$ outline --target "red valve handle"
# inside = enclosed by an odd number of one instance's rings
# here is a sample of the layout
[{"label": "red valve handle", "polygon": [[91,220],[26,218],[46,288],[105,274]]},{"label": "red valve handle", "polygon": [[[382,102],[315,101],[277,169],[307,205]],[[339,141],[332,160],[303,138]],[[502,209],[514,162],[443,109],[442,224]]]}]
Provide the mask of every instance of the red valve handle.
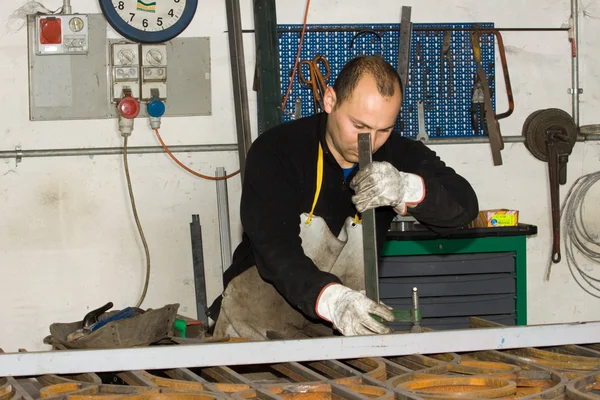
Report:
[{"label": "red valve handle", "polygon": [[124,118],[129,119],[133,119],[139,115],[140,109],[140,104],[138,100],[133,97],[129,95],[125,95],[119,102],[117,106],[120,115]]}]

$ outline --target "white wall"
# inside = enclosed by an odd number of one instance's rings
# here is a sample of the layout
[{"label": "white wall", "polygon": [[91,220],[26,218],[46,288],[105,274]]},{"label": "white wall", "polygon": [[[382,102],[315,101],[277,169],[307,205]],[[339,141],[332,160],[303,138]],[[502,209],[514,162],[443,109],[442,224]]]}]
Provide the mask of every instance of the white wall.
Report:
[{"label": "white wall", "polygon": [[[3,273],[0,293],[2,330],[0,345],[5,351],[47,349],[41,342],[52,322],[78,320],[89,310],[112,300],[117,308],[135,304],[141,291],[146,261],[130,210],[121,156],[98,156],[36,159],[26,158],[16,167],[14,159],[0,161],[0,217],[2,221],[0,263]],[[130,166],[138,208],[150,247],[153,267],[149,291],[144,307],[157,307],[174,302],[181,303],[181,312],[194,317],[195,311],[189,229],[192,214],[200,214],[203,231],[205,264],[211,268],[209,300],[218,295],[221,282],[219,240],[217,225],[215,183],[188,175],[163,154],[130,156]],[[521,144],[508,144],[503,152],[504,166],[493,167],[488,145],[440,145],[433,148],[475,186],[482,208],[505,207],[520,209],[522,222],[538,225],[539,235],[528,240],[528,310],[530,323],[541,323],[600,319],[599,302],[576,287],[564,262],[555,266],[550,283],[543,280],[550,247],[550,221],[546,165],[534,159]],[[26,149],[121,146],[122,142],[114,120],[75,122],[28,122],[26,31],[10,31],[4,22],[0,28],[0,53],[4,66],[0,82],[2,100],[0,150],[13,150],[17,144]],[[501,124],[503,135],[520,135],[522,122],[531,111],[555,106],[570,111],[570,74],[569,45],[565,33],[504,33],[516,105],[515,113]],[[207,117],[164,119],[161,132],[168,144],[236,143],[225,8],[223,1],[204,0],[185,36],[211,36],[213,116]],[[450,2],[429,0],[406,1],[402,4],[412,6],[412,22],[492,21],[499,27],[557,27],[567,22],[570,13],[568,0],[511,1],[496,3],[467,0]],[[399,21],[401,4],[390,0],[312,1],[308,23],[395,23]],[[597,1],[590,1],[580,7],[592,15],[581,19],[582,88],[581,123],[597,123],[593,111],[598,105],[597,52],[600,8]],[[192,168],[209,175],[220,165],[232,172],[238,169],[237,152],[177,154]],[[562,188],[562,196],[578,176],[598,169],[599,145],[579,143],[570,158],[568,185]],[[228,180],[233,246],[240,240],[239,211],[240,182],[238,177]],[[305,2],[278,1],[278,22],[301,24]],[[137,122],[130,146],[159,144],[143,120]],[[254,35],[244,34],[248,83],[252,82],[254,59]],[[96,0],[71,0],[75,12],[99,13]],[[253,27],[252,1],[244,0],[242,6],[243,28]],[[22,0],[3,7],[2,19],[23,4]],[[256,104],[254,92],[249,95],[254,135]],[[57,0],[46,1],[45,6],[54,10],[63,3]],[[504,99],[499,98],[499,109],[504,108]]]}]

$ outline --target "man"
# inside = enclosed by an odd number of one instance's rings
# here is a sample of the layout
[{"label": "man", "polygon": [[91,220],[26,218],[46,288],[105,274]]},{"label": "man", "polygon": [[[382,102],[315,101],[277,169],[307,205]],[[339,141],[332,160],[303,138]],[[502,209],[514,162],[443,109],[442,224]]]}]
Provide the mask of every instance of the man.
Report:
[{"label": "man", "polygon": [[[382,249],[387,231],[395,215],[409,213],[421,223],[436,231],[456,229],[472,222],[478,211],[477,198],[470,184],[446,165],[422,143],[391,133],[402,103],[400,78],[394,68],[378,56],[359,56],[344,66],[332,87],[328,87],[324,95],[324,113],[282,124],[260,135],[248,151],[241,201],[241,219],[244,230],[243,240],[234,253],[232,265],[224,275],[225,291],[211,308],[211,316],[217,320],[213,336],[227,335],[261,341],[269,337],[290,338],[306,337],[310,329],[329,325],[344,335],[387,333],[392,330],[374,319],[370,313],[392,322],[394,317],[390,309],[364,296],[364,270],[360,213],[376,208],[378,249]],[[374,160],[366,169],[358,171],[358,133],[371,133]]]}]

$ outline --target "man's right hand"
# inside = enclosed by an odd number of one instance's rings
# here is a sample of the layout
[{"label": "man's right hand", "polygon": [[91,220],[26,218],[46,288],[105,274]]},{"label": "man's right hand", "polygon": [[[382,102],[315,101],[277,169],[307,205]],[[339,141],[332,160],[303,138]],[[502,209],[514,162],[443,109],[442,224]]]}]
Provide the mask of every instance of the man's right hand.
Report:
[{"label": "man's right hand", "polygon": [[317,314],[322,318],[333,323],[334,327],[345,336],[379,334],[385,334],[393,332],[390,328],[376,321],[370,314],[376,315],[389,322],[394,321],[394,314],[387,306],[378,303],[370,299],[363,294],[340,284],[332,284],[324,288],[319,297],[316,308]]}]

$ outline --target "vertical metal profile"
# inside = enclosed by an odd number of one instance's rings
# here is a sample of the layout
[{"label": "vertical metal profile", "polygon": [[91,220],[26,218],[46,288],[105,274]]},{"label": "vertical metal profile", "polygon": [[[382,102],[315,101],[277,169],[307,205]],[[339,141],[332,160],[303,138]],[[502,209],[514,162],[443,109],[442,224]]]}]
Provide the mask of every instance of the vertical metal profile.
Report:
[{"label": "vertical metal profile", "polygon": [[[378,267],[378,256],[376,238],[376,233],[375,210],[371,209],[362,213],[363,250],[365,274],[365,288],[367,297],[375,301],[379,302]],[[363,169],[372,162],[372,152],[371,137],[370,133],[358,133],[358,140],[359,162],[359,169]]]},{"label": "vertical metal profile", "polygon": [[195,214],[192,217],[192,221],[190,224],[191,244],[192,250],[193,268],[195,289],[197,314],[197,319],[203,322],[204,326],[208,328],[208,316],[206,315],[207,305],[206,283],[204,266],[203,251],[202,235],[199,215]]},{"label": "vertical metal profile", "polygon": [[236,117],[236,126],[238,142],[238,149],[240,166],[240,176],[243,182],[244,175],[246,155],[251,144],[251,134],[247,92],[247,83],[245,71],[245,63],[242,32],[239,0],[225,0],[226,7],[228,31],[233,87],[234,104]]},{"label": "vertical metal profile", "polygon": [[[231,248],[230,221],[229,214],[228,195],[227,180],[216,180],[217,203],[218,219],[220,239],[222,266],[224,272],[231,264],[232,253]],[[222,177],[226,176],[226,170],[222,167],[218,167],[216,170],[216,177]]]},{"label": "vertical metal profile", "polygon": [[571,0],[571,23],[572,35],[571,40],[573,41],[572,46],[573,52],[571,61],[572,67],[572,82],[571,86],[572,104],[572,116],[577,127],[579,127],[579,98],[581,91],[579,87],[579,59],[578,55],[579,51],[579,35],[578,22],[579,18],[578,3],[579,0]]},{"label": "vertical metal profile", "polygon": [[283,122],[281,106],[281,90],[278,43],[276,8],[276,0],[254,0],[254,17],[256,52],[256,85],[255,89],[258,93],[258,102],[259,116],[261,123],[261,130],[265,131]]},{"label": "vertical metal profile", "polygon": [[399,34],[399,47],[398,70],[400,76],[403,89],[403,99],[408,85],[408,81],[410,61],[411,51],[412,27],[411,18],[411,6],[402,6]]}]

